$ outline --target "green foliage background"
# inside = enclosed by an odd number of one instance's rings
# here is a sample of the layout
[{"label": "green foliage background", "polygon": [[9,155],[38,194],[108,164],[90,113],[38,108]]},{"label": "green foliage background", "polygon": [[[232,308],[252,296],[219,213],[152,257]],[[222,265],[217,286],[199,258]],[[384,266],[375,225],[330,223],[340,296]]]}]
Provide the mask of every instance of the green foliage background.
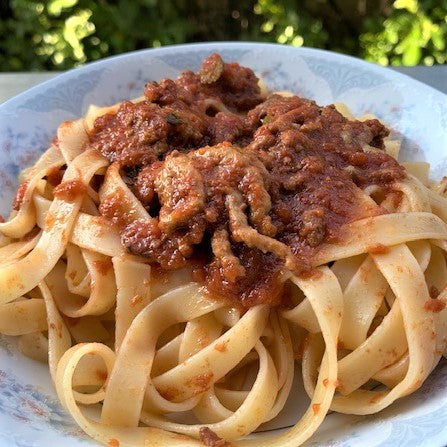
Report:
[{"label": "green foliage background", "polygon": [[234,40],[262,41],[293,45],[323,48],[353,55],[384,65],[441,64],[447,62],[447,0],[225,0],[36,0],[0,0],[0,71],[63,70],[110,55],[137,49],[186,42]]}]

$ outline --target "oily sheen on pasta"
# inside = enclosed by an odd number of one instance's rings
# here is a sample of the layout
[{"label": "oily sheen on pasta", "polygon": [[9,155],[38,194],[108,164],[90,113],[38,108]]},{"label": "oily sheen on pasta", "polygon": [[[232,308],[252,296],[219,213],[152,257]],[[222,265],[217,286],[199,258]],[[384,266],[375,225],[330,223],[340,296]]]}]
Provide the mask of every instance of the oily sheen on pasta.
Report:
[{"label": "oily sheen on pasta", "polygon": [[[61,124],[50,147],[32,167],[23,171],[10,218],[0,224],[0,333],[17,337],[20,350],[31,358],[47,362],[60,400],[80,427],[92,438],[107,446],[243,446],[296,447],[310,438],[330,411],[360,415],[376,413],[419,388],[447,352],[447,181],[432,182],[427,163],[398,163],[399,144],[384,125],[369,115],[356,120],[343,104],[323,106],[289,93],[268,93],[250,69],[224,61],[216,53],[205,60],[197,74],[186,70],[176,79],[147,83],[143,97],[105,108],[91,106],[85,118]],[[280,415],[288,398],[309,399],[308,410],[286,431],[260,438],[246,437]],[[294,374],[302,374],[304,389],[295,389]],[[195,423],[183,423],[182,414]]]}]

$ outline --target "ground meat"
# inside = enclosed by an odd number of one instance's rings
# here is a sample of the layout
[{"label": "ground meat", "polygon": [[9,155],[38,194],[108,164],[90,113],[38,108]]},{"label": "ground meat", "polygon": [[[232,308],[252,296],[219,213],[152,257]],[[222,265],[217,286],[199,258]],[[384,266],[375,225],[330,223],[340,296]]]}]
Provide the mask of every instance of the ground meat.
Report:
[{"label": "ground meat", "polygon": [[216,261],[220,266],[225,279],[230,283],[235,283],[237,279],[244,276],[246,272],[238,257],[233,254],[229,237],[228,231],[224,229],[220,229],[215,231],[212,237],[211,244],[212,250]]},{"label": "ground meat", "polygon": [[234,114],[220,112],[215,115],[214,120],[211,120],[209,130],[211,144],[217,144],[223,142],[237,142],[239,143],[245,139],[250,137],[252,132],[250,127],[247,125],[246,121],[239,116]]},{"label": "ground meat", "polygon": [[243,244],[236,244],[232,243],[232,252],[239,259],[240,265],[244,268],[245,276],[238,276],[234,281],[228,280],[226,270],[217,258],[205,265],[205,284],[212,297],[216,297],[227,300],[231,303],[235,303],[247,308],[262,303],[268,304],[273,306],[281,304],[283,295],[283,284],[281,273],[282,264],[280,260],[271,253],[266,253],[254,248],[250,248]]},{"label": "ground meat", "polygon": [[316,208],[310,209],[304,211],[302,215],[302,227],[299,233],[301,237],[305,238],[309,246],[314,247],[318,246],[323,240],[325,236],[325,229],[326,225],[324,217],[324,210],[321,208]]},{"label": "ground meat", "polygon": [[[183,154],[175,151],[170,153],[163,162],[158,162],[155,169],[145,168],[139,176],[136,185],[139,191],[138,196],[144,198],[147,205],[150,198],[157,196],[159,206],[158,217],[148,222],[138,221],[128,226],[123,233],[123,243],[131,252],[145,256],[155,260],[167,268],[177,268],[185,263],[187,258],[191,256],[195,244],[202,242],[205,230],[215,234],[211,244],[213,253],[219,261],[225,277],[234,279],[244,274],[243,266],[237,264],[231,252],[231,245],[228,233],[222,224],[221,216],[230,215],[228,226],[232,239],[236,242],[244,241],[247,245],[265,252],[273,252],[281,258],[292,257],[290,250],[283,244],[272,238],[276,231],[269,215],[271,204],[267,183],[268,173],[264,166],[249,152],[244,152],[226,142],[212,147],[206,147]],[[242,192],[249,207],[249,219],[254,228],[249,225],[243,210],[246,206],[241,197]],[[234,207],[227,199],[232,194],[236,196],[237,203]],[[116,221],[115,216],[110,217]]]},{"label": "ground meat", "polygon": [[[124,101],[115,114],[105,114],[95,120],[93,131],[90,136],[90,144],[112,161],[118,161],[125,167],[147,166],[162,158],[166,154],[173,150],[184,151],[225,141],[236,142],[242,139],[250,139],[251,128],[239,114],[262,101],[257,79],[251,70],[241,67],[237,64],[224,64],[219,55],[213,55],[210,60],[205,61],[202,75],[186,72],[182,73],[177,81],[165,79],[159,82],[154,81],[147,84],[145,90],[145,100],[135,104],[129,101]],[[210,104],[214,104],[217,113],[209,113]],[[220,67],[218,72],[211,72],[213,64]],[[206,83],[202,82],[202,77],[206,77]]]},{"label": "ground meat", "polygon": [[179,101],[199,107],[209,98],[217,99],[231,111],[236,113],[247,111],[260,103],[263,99],[256,75],[249,68],[243,67],[236,63],[224,63],[219,55],[213,54],[203,62],[202,67],[197,74],[190,71],[183,71],[176,81],[164,79],[160,83],[152,82],[147,85],[145,91],[146,98],[161,105],[175,104]]},{"label": "ground meat", "polygon": [[392,192],[394,183],[405,177],[404,169],[383,151],[383,140],[389,132],[378,120],[349,121],[332,106],[320,107],[313,101],[295,96],[272,95],[262,98],[256,77],[252,71],[235,63],[225,63],[216,53],[205,60],[197,74],[186,70],[176,80],[166,79],[146,84],[145,100],[139,103],[124,102],[116,113],[97,118],[89,142],[111,160],[119,162],[124,180],[153,217],[147,220],[133,220],[132,216],[119,216],[110,200],[120,201],[120,198],[107,198],[99,207],[101,213],[119,225],[123,244],[130,252],[143,256],[163,269],[178,269],[200,257],[200,276],[212,296],[248,307],[261,303],[281,304],[282,290],[281,270],[285,267],[297,274],[310,276],[313,272],[312,259],[324,243],[339,241],[345,223],[382,212],[362,201],[362,189],[374,184],[385,192]]},{"label": "ground meat", "polygon": [[150,205],[156,197],[155,192],[155,185],[154,183],[157,176],[162,168],[163,164],[162,162],[157,161],[145,167],[140,171],[133,185],[134,186],[133,191],[139,200],[145,205]]},{"label": "ground meat", "polygon": [[155,104],[145,101],[136,104],[127,101],[122,104],[116,114],[107,114],[96,119],[94,125],[94,131],[90,137],[91,146],[97,149],[111,161],[117,161],[126,167],[133,166],[148,165],[156,161],[174,147],[183,148],[198,147],[203,144],[207,127],[207,120],[189,109],[182,104],[178,104],[174,107],[168,107],[162,108]]},{"label": "ground meat", "polygon": [[186,229],[182,229],[172,232],[168,235],[161,230],[158,217],[147,221],[137,220],[124,227],[122,231],[121,238],[123,244],[131,253],[140,255],[148,258],[150,262],[158,264],[164,269],[169,270],[184,268],[187,263],[188,259],[192,257],[195,245],[199,244],[203,238],[205,228],[205,224],[202,219],[198,218],[191,221]]},{"label": "ground meat", "polygon": [[132,223],[132,219],[130,213],[123,212],[123,208],[122,205],[125,200],[121,193],[116,193],[103,198],[99,207],[99,211],[101,215],[108,219],[111,223],[116,224],[122,228],[131,223]]},{"label": "ground meat", "polygon": [[239,111],[246,111],[254,107],[262,101],[261,92],[258,83],[258,79],[250,68],[243,67],[236,63],[223,64],[221,76],[213,83],[201,85],[201,90],[204,96],[217,96],[230,110]]}]

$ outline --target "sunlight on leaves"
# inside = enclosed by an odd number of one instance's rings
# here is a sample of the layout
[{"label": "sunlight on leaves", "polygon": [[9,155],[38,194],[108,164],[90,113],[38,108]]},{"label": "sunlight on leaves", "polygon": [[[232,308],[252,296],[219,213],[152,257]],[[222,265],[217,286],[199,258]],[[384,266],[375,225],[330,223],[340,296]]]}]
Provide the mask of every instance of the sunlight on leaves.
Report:
[{"label": "sunlight on leaves", "polygon": [[412,13],[416,13],[418,9],[418,1],[416,0],[396,0],[394,3],[394,8],[399,9],[405,9]]},{"label": "sunlight on leaves", "polygon": [[61,14],[62,10],[67,9],[72,7],[78,3],[78,0],[52,0],[47,3],[47,9],[50,15],[57,16]]},{"label": "sunlight on leaves", "polygon": [[242,2],[202,0],[4,0],[0,2],[0,70],[64,70],[99,58],[132,50],[188,42],[222,40],[274,42],[298,47],[303,46],[314,47],[351,54],[382,65],[442,64],[447,62],[447,0],[348,0],[339,0],[253,0]]}]

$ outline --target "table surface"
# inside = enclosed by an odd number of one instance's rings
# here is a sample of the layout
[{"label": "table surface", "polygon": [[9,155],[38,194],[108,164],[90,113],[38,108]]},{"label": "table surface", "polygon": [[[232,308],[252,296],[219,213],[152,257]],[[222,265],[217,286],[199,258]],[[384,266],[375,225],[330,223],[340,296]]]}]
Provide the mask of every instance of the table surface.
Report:
[{"label": "table surface", "polygon": [[[12,97],[33,86],[49,79],[61,73],[59,72],[27,72],[25,73],[19,72],[17,73],[0,73],[0,103],[1,103]],[[425,66],[405,67],[395,67],[389,68],[407,75],[425,83],[447,94],[447,65],[439,65],[430,67]]]}]

